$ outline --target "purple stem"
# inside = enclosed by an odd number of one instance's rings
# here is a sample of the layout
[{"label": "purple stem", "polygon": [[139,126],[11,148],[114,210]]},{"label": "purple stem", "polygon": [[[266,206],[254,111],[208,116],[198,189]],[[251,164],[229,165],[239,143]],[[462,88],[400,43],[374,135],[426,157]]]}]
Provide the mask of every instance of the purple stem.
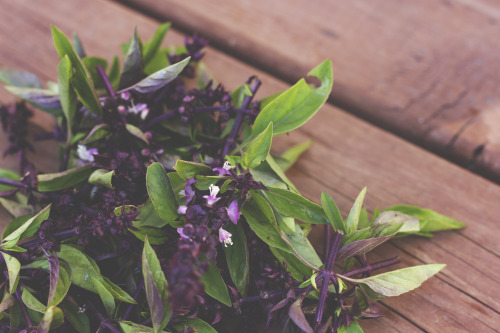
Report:
[{"label": "purple stem", "polygon": [[96,68],[101,77],[102,80],[108,93],[111,97],[115,97],[116,95],[116,94],[102,66],[98,65],[97,64]]},{"label": "purple stem", "polygon": [[[142,280],[140,284],[137,288],[133,296],[134,300],[137,301],[137,300],[142,289],[143,289],[144,283]],[[129,316],[131,311],[135,304],[129,304],[122,318],[122,322],[123,321],[127,320],[128,316]]]},{"label": "purple stem", "polygon": [[370,265],[370,264],[366,265],[366,266],[355,269],[342,274],[342,276],[348,277],[368,272],[390,266],[394,265],[400,262],[401,261],[397,258],[391,258],[393,259],[384,260]]},{"label": "purple stem", "polygon": [[169,111],[171,112],[164,113],[154,118],[147,123],[147,124],[140,126],[140,128],[142,131],[146,131],[147,130],[158,123],[164,120],[169,119],[175,116],[176,116],[177,113],[174,111]]},{"label": "purple stem", "polygon": [[340,232],[336,232],[333,239],[332,244],[329,250],[325,268],[322,274],[323,279],[323,283],[320,292],[318,307],[315,320],[316,328],[320,326],[325,306],[328,289],[329,281],[332,274],[332,268],[336,258],[339,248],[341,240],[343,236]]},{"label": "purple stem", "polygon": [[27,188],[28,186],[28,185],[22,182],[9,179],[5,178],[0,178],[0,184],[9,186]]},{"label": "purple stem", "polygon": [[325,232],[325,236],[324,251],[324,260],[326,261],[328,253],[329,253],[329,246],[331,242],[331,234],[332,228],[327,224],[324,225]]},{"label": "purple stem", "polygon": [[[222,151],[222,158],[224,158],[229,152],[236,139],[236,137],[242,124],[244,113],[239,113],[236,118],[231,131],[227,139],[224,147]],[[250,89],[252,93],[250,96],[246,96],[242,104],[240,109],[247,109],[253,98],[253,97],[260,86],[262,82],[260,80],[256,79],[252,85]]]}]

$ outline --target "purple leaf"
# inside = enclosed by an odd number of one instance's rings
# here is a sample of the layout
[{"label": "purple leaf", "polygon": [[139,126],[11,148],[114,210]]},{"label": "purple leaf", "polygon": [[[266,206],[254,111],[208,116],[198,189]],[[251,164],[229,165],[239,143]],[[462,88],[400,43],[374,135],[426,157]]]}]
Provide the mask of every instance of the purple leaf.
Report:
[{"label": "purple leaf", "polygon": [[352,242],[342,247],[338,252],[337,261],[341,261],[354,256],[361,255],[370,251],[379,245],[385,242],[394,236],[390,235],[388,236],[365,239]]},{"label": "purple leaf", "polygon": [[312,333],[314,332],[312,328],[306,318],[303,312],[302,307],[302,302],[305,296],[306,295],[304,295],[300,297],[290,306],[289,311],[289,316],[296,325],[302,330],[306,333]]},{"label": "purple leaf", "polygon": [[46,254],[47,259],[49,264],[50,274],[50,279],[49,277],[50,283],[48,301],[47,305],[48,304],[52,304],[51,303],[54,298],[56,292],[56,288],[58,283],[59,277],[59,261],[57,256],[54,252],[53,254]]}]

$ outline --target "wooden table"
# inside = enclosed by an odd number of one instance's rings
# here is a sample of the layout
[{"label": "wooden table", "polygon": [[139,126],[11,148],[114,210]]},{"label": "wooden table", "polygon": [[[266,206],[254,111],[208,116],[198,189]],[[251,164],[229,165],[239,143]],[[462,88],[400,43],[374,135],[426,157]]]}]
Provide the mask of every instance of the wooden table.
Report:
[{"label": "wooden table", "polygon": [[[278,137],[273,149],[278,152],[295,143],[313,139],[314,144],[289,174],[301,192],[317,202],[322,190],[331,194],[345,214],[362,187],[369,186],[365,204],[369,210],[401,203],[427,207],[466,222],[469,226],[463,230],[437,234],[434,239],[408,238],[392,241],[373,254],[373,260],[399,255],[402,260],[400,267],[426,263],[447,263],[446,269],[418,289],[403,296],[382,301],[385,318],[361,323],[366,332],[494,332],[500,330],[500,236],[499,218],[500,186],[435,155],[424,148],[443,153],[455,161],[471,163],[480,171],[492,177],[498,176],[499,144],[498,84],[500,80],[498,61],[500,44],[494,33],[500,10],[493,0],[425,1],[408,2],[405,6],[394,0],[312,1],[221,1],[217,2],[172,0],[132,1],[134,8],[106,0],[37,0],[0,0],[0,66],[29,70],[44,80],[55,80],[58,57],[52,45],[49,25],[54,24],[67,34],[78,33],[88,53],[109,59],[119,52],[120,44],[129,39],[135,25],[145,40],[151,36],[158,24],[151,16],[172,18],[177,28],[199,31],[223,51],[209,48],[206,61],[217,80],[232,89],[244,82],[249,75],[258,74],[263,81],[262,95],[284,90],[289,85],[279,79],[294,80],[325,58],[333,58],[337,80],[334,87],[333,103],[342,106],[327,105],[303,128],[287,136]],[[56,156],[55,146],[37,145],[43,171],[51,171],[50,160]],[[42,128],[51,128],[51,119],[39,112],[35,119]],[[169,44],[180,44],[182,35],[172,30],[166,39]],[[2,159],[0,167],[15,167],[14,160]],[[2,102],[14,100],[2,89],[0,96]],[[365,117],[366,122],[350,114],[345,109]],[[397,135],[418,143],[422,147],[409,143]],[[0,220],[4,225],[8,219],[3,212]],[[382,129],[373,124],[380,125],[398,135]]]}]

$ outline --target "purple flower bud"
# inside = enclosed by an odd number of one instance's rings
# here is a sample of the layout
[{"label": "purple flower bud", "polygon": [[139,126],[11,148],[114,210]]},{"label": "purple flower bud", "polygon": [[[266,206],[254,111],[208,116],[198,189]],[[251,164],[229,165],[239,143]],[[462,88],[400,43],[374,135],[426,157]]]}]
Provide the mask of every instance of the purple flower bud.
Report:
[{"label": "purple flower bud", "polygon": [[122,94],[120,95],[122,99],[127,100],[129,100],[131,95],[130,94],[129,92],[122,92],[124,93],[120,93]]},{"label": "purple flower bud", "polygon": [[236,225],[240,215],[238,208],[237,201],[233,201],[229,206],[227,209],[227,212],[230,220]]},{"label": "purple flower bud", "polygon": [[181,238],[186,239],[190,239],[190,237],[184,234],[184,228],[178,228],[177,231],[179,234]]}]

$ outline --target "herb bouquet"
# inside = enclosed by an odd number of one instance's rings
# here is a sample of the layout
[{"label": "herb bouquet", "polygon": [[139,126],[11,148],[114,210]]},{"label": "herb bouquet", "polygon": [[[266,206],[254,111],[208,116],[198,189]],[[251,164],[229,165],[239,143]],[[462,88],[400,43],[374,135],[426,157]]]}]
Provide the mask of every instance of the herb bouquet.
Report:
[{"label": "herb bouquet", "polygon": [[[53,131],[38,138],[60,141],[59,173],[41,174],[25,154],[30,147],[26,128],[32,109],[25,103],[0,107],[0,118],[9,142],[6,154],[18,154],[21,173],[0,169],[0,203],[15,218],[6,226],[0,245],[1,291],[0,332],[254,332],[274,326],[284,332],[362,332],[357,320],[382,316],[374,301],[411,291],[445,266],[437,263],[378,273],[372,272],[396,264],[397,257],[369,264],[365,254],[393,237],[412,235],[431,236],[430,231],[460,228],[464,224],[428,210],[410,206],[396,206],[375,214],[369,219],[362,205],[366,189],[362,189],[347,218],[343,219],[332,197],[322,192],[321,206],[303,197],[284,173],[311,143],[294,146],[280,156],[270,154],[272,137],[297,129],[316,113],[329,96],[333,84],[331,61],[325,61],[289,89],[256,102],[253,98],[262,81],[253,76],[232,93],[208,80],[202,60],[205,41],[195,36],[180,47],[165,49],[160,46],[170,25],[164,23],[149,42],[142,43],[137,33],[123,47],[125,54],[123,67],[116,56],[109,67],[104,59],[86,56],[77,36],[72,45],[63,33],[52,26],[53,41],[60,57],[57,83],[49,83],[46,90],[32,73],[1,69],[0,79],[7,84],[6,89],[38,109],[51,113],[58,121]],[[321,258],[306,237],[314,224],[325,228],[325,258]]]}]

